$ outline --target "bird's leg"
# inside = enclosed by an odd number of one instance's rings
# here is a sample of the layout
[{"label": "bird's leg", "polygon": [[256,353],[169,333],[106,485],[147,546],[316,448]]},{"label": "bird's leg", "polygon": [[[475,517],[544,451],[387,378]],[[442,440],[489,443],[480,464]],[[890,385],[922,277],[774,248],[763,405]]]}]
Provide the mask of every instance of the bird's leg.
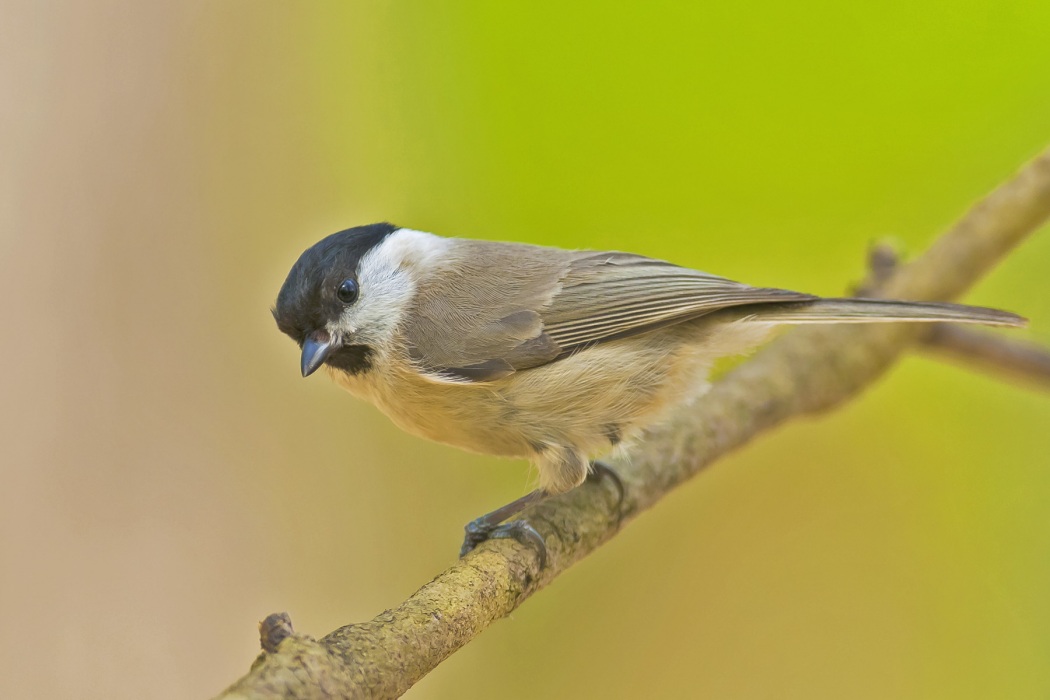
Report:
[{"label": "bird's leg", "polygon": [[516,520],[503,525],[503,521],[517,514],[526,508],[542,501],[549,495],[542,490],[538,489],[510,503],[472,521],[465,526],[465,535],[460,553],[461,557],[473,550],[476,546],[487,539],[513,538],[524,545],[537,547],[541,569],[545,566],[547,557],[546,546],[542,537],[530,524],[523,520]]},{"label": "bird's leg", "polygon": [[[503,522],[529,507],[541,502],[551,495],[541,489],[537,489],[514,501],[472,521],[465,526],[465,534],[460,553],[461,557],[473,550],[476,546],[487,539],[513,538],[523,545],[535,547],[538,551],[541,569],[546,565],[547,553],[545,542],[540,534],[525,520],[515,520],[508,523]],[[622,506],[625,499],[626,491],[623,482],[615,471],[608,465],[596,459],[590,463],[586,478],[592,481],[600,481],[607,478],[613,483],[617,493],[616,511],[618,526],[622,518]]]},{"label": "bird's leg", "polygon": [[590,462],[590,467],[587,474],[587,480],[592,481],[601,481],[606,478],[612,482],[617,492],[618,497],[615,508],[617,513],[617,528],[620,525],[623,515],[622,507],[626,496],[626,489],[624,483],[615,471],[607,464],[599,460],[594,460]]}]

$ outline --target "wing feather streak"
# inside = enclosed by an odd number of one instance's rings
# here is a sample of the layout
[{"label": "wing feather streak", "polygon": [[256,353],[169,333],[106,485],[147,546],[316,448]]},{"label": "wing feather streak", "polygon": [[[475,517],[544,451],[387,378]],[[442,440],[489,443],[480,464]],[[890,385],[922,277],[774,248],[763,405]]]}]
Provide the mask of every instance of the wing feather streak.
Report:
[{"label": "wing feather streak", "polygon": [[[815,297],[783,290],[753,287],[658,260],[622,253],[575,252],[511,244],[461,242],[468,261],[461,261],[457,270],[430,282],[427,296],[417,303],[418,326],[407,331],[411,351],[422,372],[436,381],[485,382],[558,360],[600,342],[626,337],[694,319],[727,307],[752,304],[811,300]],[[497,278],[490,274],[493,269],[504,271]]]}]

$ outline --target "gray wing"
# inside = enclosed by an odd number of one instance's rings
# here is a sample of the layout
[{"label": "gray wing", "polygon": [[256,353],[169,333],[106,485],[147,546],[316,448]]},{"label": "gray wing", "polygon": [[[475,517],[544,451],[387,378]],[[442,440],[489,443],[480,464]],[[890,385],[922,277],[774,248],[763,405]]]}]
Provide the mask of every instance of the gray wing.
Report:
[{"label": "gray wing", "polygon": [[671,324],[691,320],[723,308],[757,303],[811,300],[816,297],[784,290],[756,288],[654,259],[631,254],[568,251],[524,245],[460,241],[455,259],[444,270],[438,270],[417,298],[406,333],[411,356],[426,374],[444,381],[490,381],[516,372],[550,363],[598,343],[642,333]]},{"label": "gray wing", "polygon": [[757,303],[812,300],[813,296],[785,290],[753,287],[716,276],[641,256],[621,253],[599,253],[573,262],[550,306],[542,311],[545,332],[564,350],[570,352],[582,346],[645,332],[670,324],[690,320],[724,308]]}]

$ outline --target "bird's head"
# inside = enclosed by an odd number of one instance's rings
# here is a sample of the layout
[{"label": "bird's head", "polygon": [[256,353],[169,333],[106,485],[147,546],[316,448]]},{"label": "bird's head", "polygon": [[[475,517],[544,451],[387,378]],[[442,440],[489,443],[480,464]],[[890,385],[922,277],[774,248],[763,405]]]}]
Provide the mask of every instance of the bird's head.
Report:
[{"label": "bird's head", "polygon": [[376,254],[384,242],[399,227],[383,223],[351,228],[328,236],[305,251],[293,266],[279,293],[272,312],[279,329],[294,340],[301,347],[301,372],[305,378],[324,364],[354,375],[369,370],[377,341],[381,342],[388,315],[384,310],[391,296],[402,296],[396,270]]}]

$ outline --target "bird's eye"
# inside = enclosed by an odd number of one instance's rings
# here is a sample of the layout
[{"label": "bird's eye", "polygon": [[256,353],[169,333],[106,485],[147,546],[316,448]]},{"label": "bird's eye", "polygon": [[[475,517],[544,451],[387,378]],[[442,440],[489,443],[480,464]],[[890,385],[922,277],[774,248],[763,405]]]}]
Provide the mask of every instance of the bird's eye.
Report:
[{"label": "bird's eye", "polygon": [[345,279],[339,286],[337,290],[337,295],[340,301],[347,304],[351,304],[357,299],[359,292],[358,283],[353,279]]}]

